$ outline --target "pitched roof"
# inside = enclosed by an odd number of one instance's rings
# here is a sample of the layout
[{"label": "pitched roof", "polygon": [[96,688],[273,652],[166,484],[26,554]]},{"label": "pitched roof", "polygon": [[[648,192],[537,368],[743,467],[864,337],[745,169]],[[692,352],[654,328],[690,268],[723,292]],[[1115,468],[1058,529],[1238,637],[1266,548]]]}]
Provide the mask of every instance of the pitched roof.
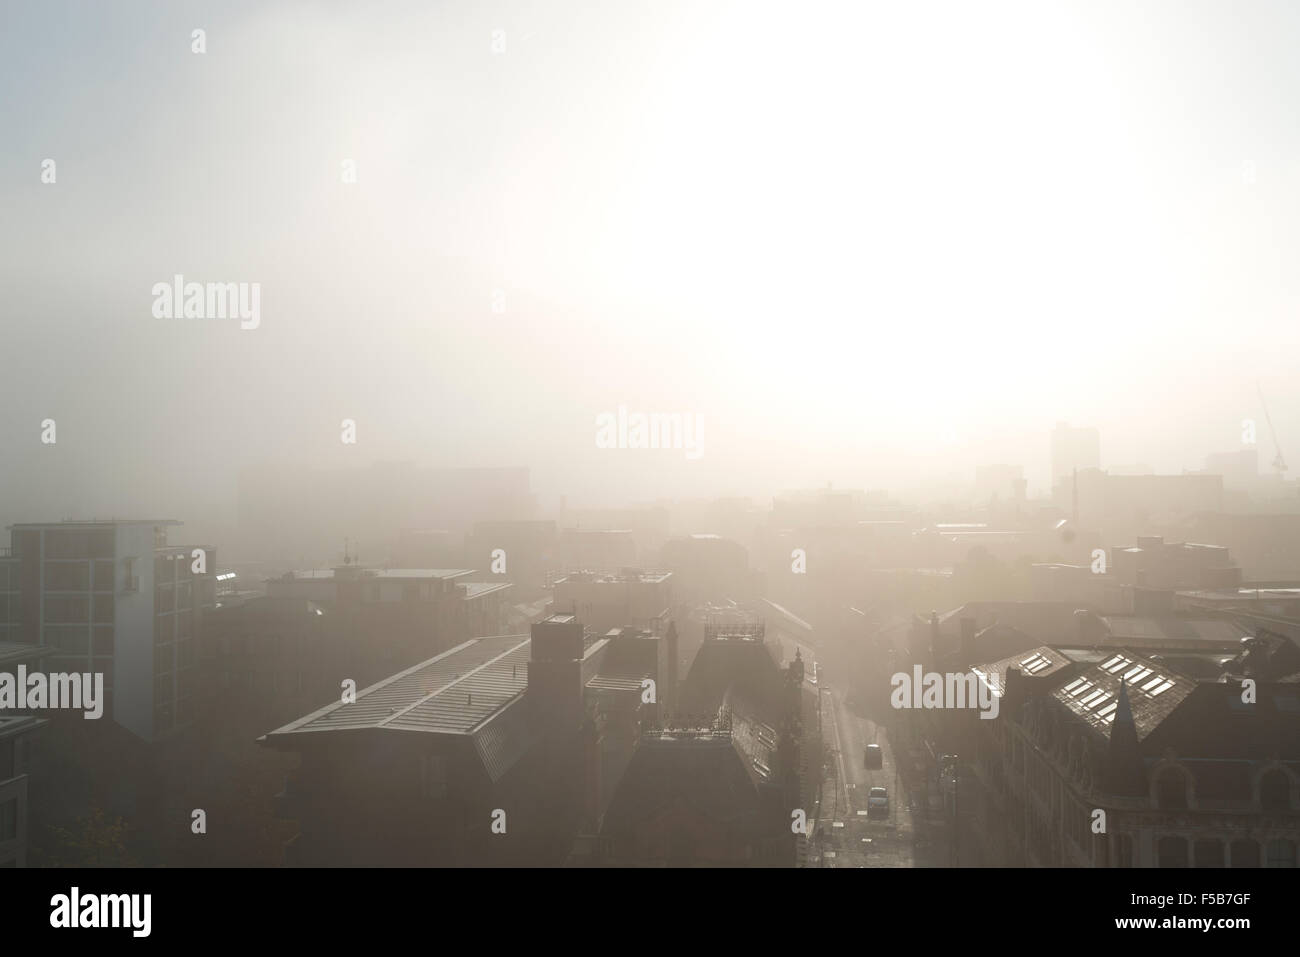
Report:
[{"label": "pitched roof", "polygon": [[770,646],[758,639],[731,637],[705,640],[700,647],[682,686],[678,710],[687,714],[706,716],[716,714],[730,690],[734,688],[767,717],[781,709],[783,689],[781,673]]},{"label": "pitched roof", "polygon": [[368,729],[410,731],[466,735],[526,689],[530,638],[526,635],[476,638],[359,691],[354,703],[334,703],[268,734],[269,739],[327,731]]},{"label": "pitched roof", "polygon": [[1114,649],[1099,662],[1090,663],[1070,680],[1054,690],[1051,696],[1096,733],[1108,739],[1118,711],[1121,680],[1125,683],[1138,740],[1144,740],[1195,689],[1197,682],[1172,670],[1164,663],[1148,659],[1129,649]]},{"label": "pitched roof", "polygon": [[643,737],[613,797],[602,824],[602,834],[629,830],[676,807],[694,812],[718,824],[745,827],[759,827],[761,820],[761,802],[753,779],[728,733],[699,734],[665,733]]}]

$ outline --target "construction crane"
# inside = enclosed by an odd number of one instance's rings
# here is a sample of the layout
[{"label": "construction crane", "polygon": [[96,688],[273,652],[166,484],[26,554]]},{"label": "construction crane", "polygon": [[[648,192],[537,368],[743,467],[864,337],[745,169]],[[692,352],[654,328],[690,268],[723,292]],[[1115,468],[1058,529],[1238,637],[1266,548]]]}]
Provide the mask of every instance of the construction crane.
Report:
[{"label": "construction crane", "polygon": [[1275,457],[1272,463],[1273,468],[1281,479],[1287,470],[1287,466],[1282,454],[1262,390],[1257,380],[1257,392],[1264,410],[1265,416],[1275,448]]}]

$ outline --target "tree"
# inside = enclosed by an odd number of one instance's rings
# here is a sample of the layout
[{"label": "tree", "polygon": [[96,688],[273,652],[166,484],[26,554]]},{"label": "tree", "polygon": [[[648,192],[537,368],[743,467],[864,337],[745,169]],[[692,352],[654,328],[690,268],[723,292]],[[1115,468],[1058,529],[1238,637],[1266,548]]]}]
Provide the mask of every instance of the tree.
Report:
[{"label": "tree", "polygon": [[102,808],[94,807],[88,815],[79,818],[73,830],[51,825],[49,829],[54,842],[50,865],[58,867],[124,867],[136,864],[126,846],[131,827],[121,818],[107,819]]}]

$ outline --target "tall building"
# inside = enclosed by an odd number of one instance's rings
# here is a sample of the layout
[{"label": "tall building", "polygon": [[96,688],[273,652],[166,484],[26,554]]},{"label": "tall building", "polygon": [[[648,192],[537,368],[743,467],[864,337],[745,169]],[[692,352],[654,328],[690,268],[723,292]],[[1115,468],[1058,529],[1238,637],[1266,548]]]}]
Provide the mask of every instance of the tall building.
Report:
[{"label": "tall building", "polygon": [[153,741],[192,723],[197,692],[197,639],[204,615],[215,607],[215,549],[172,546],[167,543],[167,528],[181,523],[167,520],[109,521],[20,524],[11,527],[11,553],[1,564],[8,565],[9,591],[5,593],[12,623],[6,630],[14,643],[50,646],[46,666],[50,672],[102,673],[105,698],[104,714],[145,741]]},{"label": "tall building", "polygon": [[1100,443],[1099,432],[1096,428],[1084,427],[1072,427],[1063,422],[1059,422],[1052,433],[1051,444],[1052,472],[1052,487],[1055,488],[1061,481],[1069,479],[1075,470],[1095,469],[1100,467]]}]

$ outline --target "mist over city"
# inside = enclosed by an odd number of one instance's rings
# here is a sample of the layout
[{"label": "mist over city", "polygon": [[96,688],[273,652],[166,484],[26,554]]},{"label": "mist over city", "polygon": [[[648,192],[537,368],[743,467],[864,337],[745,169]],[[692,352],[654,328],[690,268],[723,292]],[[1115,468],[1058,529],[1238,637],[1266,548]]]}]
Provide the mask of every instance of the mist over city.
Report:
[{"label": "mist over city", "polygon": [[[247,868],[280,894],[284,868],[933,870],[935,883],[971,869],[1295,868],[1300,830],[1300,248],[1299,7],[1285,3],[424,2],[24,3],[0,2],[0,317],[6,361],[0,394],[0,864],[54,876],[35,924],[168,937],[180,914],[156,882],[118,908],[104,873]],[[1096,928],[1245,929],[1260,911],[1245,886],[1132,879],[1109,884]],[[1041,894],[1033,880],[942,891],[976,913],[1000,893]],[[839,875],[843,888],[880,887],[879,877]]]}]

